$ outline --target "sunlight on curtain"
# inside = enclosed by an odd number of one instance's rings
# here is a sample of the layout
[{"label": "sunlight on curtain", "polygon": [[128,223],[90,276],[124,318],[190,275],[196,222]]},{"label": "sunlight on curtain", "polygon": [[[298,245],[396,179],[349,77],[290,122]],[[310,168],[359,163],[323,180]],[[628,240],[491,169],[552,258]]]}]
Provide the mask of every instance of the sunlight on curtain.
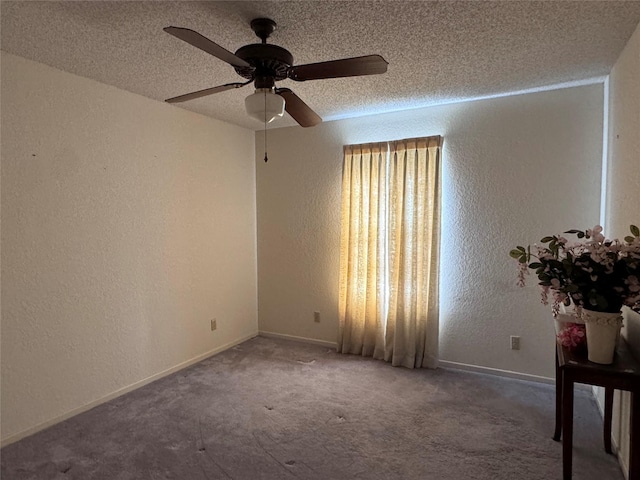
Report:
[{"label": "sunlight on curtain", "polygon": [[437,366],[439,300],[438,295],[438,268],[440,224],[440,154],[442,137],[432,137],[363,145],[345,146],[344,152],[342,207],[342,234],[340,256],[339,312],[340,324],[338,351],[380,358],[408,368]]}]

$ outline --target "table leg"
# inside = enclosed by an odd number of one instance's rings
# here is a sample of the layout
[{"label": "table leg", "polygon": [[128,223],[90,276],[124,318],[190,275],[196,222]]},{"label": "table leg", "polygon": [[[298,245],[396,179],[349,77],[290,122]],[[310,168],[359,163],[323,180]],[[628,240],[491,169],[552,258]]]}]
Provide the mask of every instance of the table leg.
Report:
[{"label": "table leg", "polygon": [[573,411],[574,389],[574,382],[570,375],[564,371],[562,382],[562,423],[563,437],[562,446],[563,468],[563,480],[571,480],[572,474],[572,446],[573,424]]},{"label": "table leg", "polygon": [[613,388],[606,387],[605,390],[604,415],[604,444],[606,453],[612,454],[611,440],[612,418],[614,392]]},{"label": "table leg", "polygon": [[556,388],[555,389],[556,400],[555,423],[555,431],[553,437],[553,441],[559,441],[561,437],[561,422],[562,400],[562,369],[559,368],[558,354],[556,345],[555,362]]},{"label": "table leg", "polygon": [[630,432],[630,441],[629,448],[630,452],[629,459],[629,480],[640,480],[640,397],[640,392],[631,392]]}]

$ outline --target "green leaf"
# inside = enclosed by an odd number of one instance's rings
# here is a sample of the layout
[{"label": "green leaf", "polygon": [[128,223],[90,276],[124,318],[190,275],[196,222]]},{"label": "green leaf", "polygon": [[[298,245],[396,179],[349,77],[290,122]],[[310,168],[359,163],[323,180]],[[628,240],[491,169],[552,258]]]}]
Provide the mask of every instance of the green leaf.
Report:
[{"label": "green leaf", "polygon": [[509,254],[512,258],[519,258],[522,254],[522,252],[516,249],[514,249],[510,251]]},{"label": "green leaf", "polygon": [[525,248],[521,246],[517,246],[516,248],[523,253],[527,253],[526,252]]},{"label": "green leaf", "polygon": [[535,269],[539,268],[543,266],[543,264],[539,262],[534,262],[530,264],[529,263],[529,268],[534,269]]},{"label": "green leaf", "polygon": [[631,233],[636,237],[640,236],[640,230],[637,226],[633,225],[631,225],[630,228]]},{"label": "green leaf", "polygon": [[550,236],[546,236],[541,239],[542,244],[543,243],[547,243],[550,242],[555,238]]},{"label": "green leaf", "polygon": [[585,237],[585,233],[583,232],[579,232],[578,234],[577,232],[577,237],[579,238],[583,238]]},{"label": "green leaf", "polygon": [[634,237],[630,236],[627,236],[623,239],[628,243],[632,243],[634,241]]}]

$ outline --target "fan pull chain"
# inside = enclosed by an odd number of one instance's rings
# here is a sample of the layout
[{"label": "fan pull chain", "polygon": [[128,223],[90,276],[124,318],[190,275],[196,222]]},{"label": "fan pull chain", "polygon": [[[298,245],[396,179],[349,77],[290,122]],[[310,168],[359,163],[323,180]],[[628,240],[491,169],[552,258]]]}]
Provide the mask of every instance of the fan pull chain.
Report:
[{"label": "fan pull chain", "polygon": [[264,148],[265,152],[264,157],[264,163],[268,162],[267,149],[267,130],[266,123],[267,125],[266,118],[266,102],[267,104],[266,90],[264,93],[264,110],[265,114],[264,119]]}]

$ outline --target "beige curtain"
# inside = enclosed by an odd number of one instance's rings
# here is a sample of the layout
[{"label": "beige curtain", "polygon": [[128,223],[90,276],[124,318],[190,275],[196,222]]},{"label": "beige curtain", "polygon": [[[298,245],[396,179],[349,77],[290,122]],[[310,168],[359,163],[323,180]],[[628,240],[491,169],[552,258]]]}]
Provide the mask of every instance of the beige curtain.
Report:
[{"label": "beige curtain", "polygon": [[340,324],[338,351],[380,358],[405,367],[436,367],[438,343],[438,273],[440,210],[440,158],[442,138],[438,136],[384,143],[350,146],[344,148],[342,208],[342,233],[340,259],[339,311]]}]

